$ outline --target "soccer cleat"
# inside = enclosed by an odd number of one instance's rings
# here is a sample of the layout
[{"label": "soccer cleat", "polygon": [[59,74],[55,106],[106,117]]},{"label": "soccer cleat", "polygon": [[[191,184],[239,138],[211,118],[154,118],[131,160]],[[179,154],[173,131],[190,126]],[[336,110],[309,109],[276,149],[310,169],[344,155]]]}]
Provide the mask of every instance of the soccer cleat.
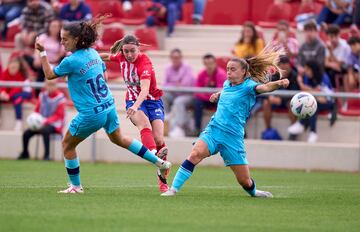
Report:
[{"label": "soccer cleat", "polygon": [[165,192],[160,195],[162,196],[168,197],[175,196],[176,195],[176,191],[172,189],[170,189]]},{"label": "soccer cleat", "polygon": [[159,169],[157,171],[157,175],[159,190],[162,194],[163,193],[167,191],[168,191],[169,188],[167,182],[167,177],[169,173],[169,168],[165,173],[165,177],[164,179],[161,175],[161,173]]},{"label": "soccer cleat", "polygon": [[168,161],[164,161],[162,164],[162,166],[158,169],[161,177],[165,179],[166,179],[166,173],[169,169],[170,171],[171,165],[172,164]]},{"label": "soccer cleat", "polygon": [[156,157],[157,155],[160,159],[164,159],[164,158],[168,153],[168,148],[166,146],[162,147],[159,151],[156,152]]},{"label": "soccer cleat", "polygon": [[73,193],[71,194],[80,193],[84,193],[84,191],[82,187],[83,186],[76,186],[70,185],[67,189],[60,191],[57,192],[60,193],[66,193],[64,194]]},{"label": "soccer cleat", "polygon": [[258,190],[256,190],[255,197],[271,198],[273,198],[273,196],[270,192]]}]

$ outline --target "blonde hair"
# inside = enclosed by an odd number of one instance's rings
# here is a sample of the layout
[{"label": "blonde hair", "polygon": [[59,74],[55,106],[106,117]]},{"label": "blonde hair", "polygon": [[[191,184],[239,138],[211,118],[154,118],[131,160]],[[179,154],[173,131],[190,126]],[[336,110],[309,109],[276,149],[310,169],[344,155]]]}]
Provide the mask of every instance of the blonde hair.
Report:
[{"label": "blonde hair", "polygon": [[133,44],[137,46],[140,46],[140,43],[138,39],[133,35],[125,35],[122,39],[118,40],[114,43],[110,49],[110,52],[113,54],[115,54],[119,52],[122,52],[123,45],[128,44]]},{"label": "blonde hair", "polygon": [[280,77],[281,79],[283,70],[278,67],[280,56],[286,55],[285,51],[281,45],[272,45],[268,44],[257,56],[248,59],[244,59],[234,58],[230,60],[239,63],[246,72],[246,75],[249,75],[251,79],[257,82],[262,83],[266,83],[270,81],[269,75],[269,69],[273,67],[276,71],[280,73]]}]

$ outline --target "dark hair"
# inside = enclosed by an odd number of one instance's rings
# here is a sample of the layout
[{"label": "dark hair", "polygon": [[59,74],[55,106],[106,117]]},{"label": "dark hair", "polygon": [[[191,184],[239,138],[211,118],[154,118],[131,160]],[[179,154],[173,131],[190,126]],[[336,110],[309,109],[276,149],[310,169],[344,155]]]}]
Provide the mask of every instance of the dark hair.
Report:
[{"label": "dark hair", "polygon": [[340,27],[337,25],[332,24],[330,25],[329,25],[326,31],[327,36],[328,35],[332,35],[336,36],[340,34]]},{"label": "dark hair", "polygon": [[103,15],[105,16],[100,16],[95,18],[91,21],[71,22],[64,24],[63,29],[64,30],[68,31],[71,36],[78,39],[76,46],[76,49],[85,49],[91,47],[93,44],[98,38],[98,33],[97,31],[99,26],[102,22],[104,20],[110,16],[108,15]]},{"label": "dark hair", "polygon": [[126,35],[121,39],[116,41],[110,49],[110,52],[113,54],[115,54],[119,52],[123,52],[122,49],[123,49],[123,45],[128,44],[132,44],[138,46],[140,46],[140,42],[139,42],[138,38],[133,35]]},{"label": "dark hair", "polygon": [[313,74],[313,76],[310,80],[312,87],[315,87],[321,84],[324,72],[323,73],[323,68],[321,68],[319,63],[315,60],[310,60],[305,63],[305,67],[309,67]]},{"label": "dark hair", "polygon": [[251,79],[257,82],[266,83],[270,81],[268,73],[269,68],[274,67],[280,74],[280,79],[282,71],[278,66],[279,60],[281,56],[285,55],[285,51],[283,47],[279,45],[268,45],[256,56],[248,59],[238,58],[233,58],[229,61],[238,62],[242,68],[246,71],[246,75],[250,75]]},{"label": "dark hair", "polygon": [[304,31],[317,31],[317,24],[313,21],[311,21],[307,23],[304,25]]},{"label": "dark hair", "polygon": [[[56,19],[53,19],[48,23],[48,27],[46,33],[49,37],[50,33],[50,26],[52,22],[57,21],[60,23],[60,29],[62,26],[62,21],[60,19],[54,18]],[[61,35],[60,31],[59,31],[57,39],[59,41],[61,41]]]},{"label": "dark hair", "polygon": [[204,55],[202,59],[204,60],[207,59],[211,59],[216,60],[216,58],[213,54],[209,53],[208,53]]},{"label": "dark hair", "polygon": [[258,38],[258,34],[256,30],[255,25],[250,21],[248,21],[244,23],[243,28],[242,34],[240,40],[237,42],[241,44],[244,43],[244,28],[247,27],[251,29],[253,33],[253,35],[251,39],[251,44],[255,49],[256,45],[256,42]]},{"label": "dark hair", "polygon": [[348,41],[349,46],[350,45],[353,45],[357,43],[360,43],[360,37],[350,37]]},{"label": "dark hair", "polygon": [[172,53],[177,53],[181,56],[182,56],[182,52],[179,48],[175,48],[170,51],[170,55],[174,54]]},{"label": "dark hair", "polygon": [[283,55],[279,57],[279,64],[289,64],[290,63],[290,59],[287,57],[289,56]]}]

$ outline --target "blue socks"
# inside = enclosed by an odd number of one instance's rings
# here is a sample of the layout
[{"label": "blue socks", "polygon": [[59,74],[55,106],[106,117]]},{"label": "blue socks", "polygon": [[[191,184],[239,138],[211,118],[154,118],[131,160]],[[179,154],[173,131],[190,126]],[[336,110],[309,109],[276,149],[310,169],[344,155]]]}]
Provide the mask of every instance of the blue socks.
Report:
[{"label": "blue socks", "polygon": [[255,181],[251,178],[252,182],[252,186],[249,188],[247,188],[243,187],[243,188],[250,196],[254,197],[256,192],[256,185]]},{"label": "blue socks", "polygon": [[80,168],[79,157],[76,157],[76,158],[72,160],[67,160],[69,159],[64,158],[65,164],[65,166],[67,170],[68,176],[70,180],[72,185],[76,186],[80,186]]},{"label": "blue socks", "polygon": [[157,165],[163,162],[162,161],[162,160],[155,155],[155,154],[145,147],[142,143],[137,140],[134,139],[130,145],[128,149],[128,150],[146,160],[152,163]]},{"label": "blue socks", "polygon": [[191,176],[193,172],[195,165],[188,160],[185,160],[180,167],[177,172],[173,181],[171,189],[176,190],[174,191],[179,191],[180,189],[183,185]]}]

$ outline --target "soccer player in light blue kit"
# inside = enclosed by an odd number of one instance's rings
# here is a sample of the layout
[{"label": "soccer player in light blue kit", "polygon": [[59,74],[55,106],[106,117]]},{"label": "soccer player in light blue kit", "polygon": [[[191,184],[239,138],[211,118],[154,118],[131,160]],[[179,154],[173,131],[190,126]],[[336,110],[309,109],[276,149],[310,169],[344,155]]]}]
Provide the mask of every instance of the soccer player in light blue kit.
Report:
[{"label": "soccer player in light blue kit", "polygon": [[67,171],[71,184],[68,188],[59,193],[83,193],[84,191],[80,182],[80,168],[79,159],[76,153],[76,146],[93,133],[102,128],[104,128],[108,136],[113,143],[127,149],[133,153],[153,163],[161,170],[161,174],[164,175],[171,165],[169,161],[164,161],[151,152],[138,141],[122,135],[119,127],[119,123],[113,97],[105,81],[105,66],[99,55],[91,46],[97,40],[97,27],[105,17],[102,17],[90,22],[73,22],[64,25],[61,31],[61,42],[64,46],[66,50],[73,53],[64,59],[53,70],[48,61],[43,45],[37,40],[35,46],[40,53],[41,61],[44,73],[47,79],[52,79],[64,76],[68,76],[68,86],[70,94],[78,113],[72,120],[68,130],[63,141],[64,158]]},{"label": "soccer player in light blue kit", "polygon": [[250,176],[249,168],[244,145],[244,128],[252,107],[254,106],[257,94],[259,94],[273,91],[281,87],[287,87],[290,82],[286,79],[282,79],[272,82],[268,82],[266,75],[269,68],[274,67],[281,73],[281,71],[277,66],[279,56],[285,53],[282,48],[276,46],[272,47],[268,46],[257,56],[246,60],[244,59],[233,58],[227,64],[227,79],[224,83],[222,91],[214,94],[209,98],[211,102],[218,102],[217,110],[206,128],[201,134],[188,157],[182,164],[178,170],[173,181],[172,186],[168,191],[162,194],[162,196],[175,196],[185,182],[191,177],[195,166],[205,158],[220,152],[226,166],[229,166],[233,171],[238,182],[250,196],[257,197],[272,197],[272,193],[264,191],[257,190],[255,182]]}]

